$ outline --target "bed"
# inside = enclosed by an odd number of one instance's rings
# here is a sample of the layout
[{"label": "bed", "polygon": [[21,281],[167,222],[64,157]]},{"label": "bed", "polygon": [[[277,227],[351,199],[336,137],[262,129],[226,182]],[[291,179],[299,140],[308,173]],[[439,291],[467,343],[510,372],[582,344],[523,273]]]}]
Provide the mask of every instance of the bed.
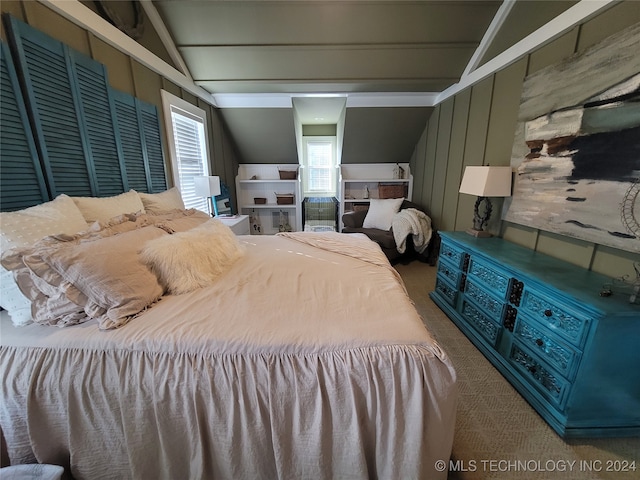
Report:
[{"label": "bed", "polygon": [[[233,236],[238,255],[202,287],[178,291],[186,282],[178,271],[146,264],[152,275],[172,277],[161,283],[161,295],[120,323],[107,307],[91,317],[52,326],[42,322],[18,326],[2,311],[0,359],[1,382],[0,423],[11,463],[45,463],[62,465],[73,479],[130,478],[314,479],[329,478],[434,479],[447,477],[436,461],[450,459],[456,408],[456,375],[449,358],[426,329],[397,274],[377,245],[361,235],[298,232],[271,236]],[[74,248],[92,248],[97,240],[113,242],[146,229],[160,229],[162,239],[187,238],[189,245],[199,247],[191,256],[206,258],[209,245],[218,245],[227,234],[216,219],[184,220],[184,211],[159,223],[139,213],[107,222],[114,231],[127,222],[137,223],[134,229],[102,235],[105,226],[97,219],[92,233],[47,237],[52,242],[72,242]],[[207,229],[206,245],[186,235]],[[96,259],[106,250],[97,248],[87,266],[94,275]],[[111,259],[120,273],[132,263]],[[69,270],[82,269],[75,256]],[[21,247],[32,253],[33,242]],[[134,248],[141,255],[143,241]]]}]

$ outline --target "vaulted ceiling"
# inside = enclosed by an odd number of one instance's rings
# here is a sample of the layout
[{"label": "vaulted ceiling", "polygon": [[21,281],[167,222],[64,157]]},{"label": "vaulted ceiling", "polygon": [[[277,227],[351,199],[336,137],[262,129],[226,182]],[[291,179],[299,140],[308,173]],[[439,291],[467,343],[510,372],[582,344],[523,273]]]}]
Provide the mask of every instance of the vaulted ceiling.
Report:
[{"label": "vaulted ceiling", "polygon": [[[440,92],[460,80],[468,66],[475,68],[504,50],[576,3],[572,1],[426,0],[420,1],[386,0],[315,1],[311,0],[245,1],[153,0],[153,4],[159,13],[180,57],[196,83],[221,99],[226,94],[253,93],[288,93],[295,94],[328,93],[357,93]],[[486,34],[488,38],[478,58],[473,57]]]},{"label": "vaulted ceiling", "polygon": [[[292,106],[292,98],[307,98],[297,115],[304,124],[335,123],[340,113],[325,99],[337,96],[347,100],[346,132],[360,132],[364,137],[345,138],[345,146],[352,145],[353,152],[364,145],[367,135],[362,125],[377,126],[387,149],[400,155],[410,155],[441,92],[461,82],[475,70],[580,2],[557,0],[279,0],[139,0],[166,50],[162,56],[200,87],[211,94],[212,102],[219,106],[244,162],[273,162],[296,161]],[[400,136],[394,127],[398,122],[405,127]],[[356,108],[370,108],[365,115],[356,113]],[[90,3],[116,5],[104,2],[82,2],[95,9]],[[362,151],[361,157],[366,158],[370,152]]]}]

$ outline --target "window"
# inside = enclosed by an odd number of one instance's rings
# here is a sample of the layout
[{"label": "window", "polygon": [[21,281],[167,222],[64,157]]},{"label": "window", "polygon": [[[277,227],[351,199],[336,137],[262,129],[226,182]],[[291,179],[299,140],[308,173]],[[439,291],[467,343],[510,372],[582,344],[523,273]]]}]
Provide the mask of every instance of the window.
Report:
[{"label": "window", "polygon": [[208,153],[206,112],[199,108],[163,90],[162,92],[163,107],[173,173],[174,184],[179,188],[186,208],[194,208],[208,213],[208,199],[197,196],[195,192],[194,176],[210,175]]},{"label": "window", "polygon": [[336,165],[335,161],[336,143],[335,137],[304,137],[305,150],[304,155],[303,182],[304,196],[335,196],[337,191],[336,184]]}]

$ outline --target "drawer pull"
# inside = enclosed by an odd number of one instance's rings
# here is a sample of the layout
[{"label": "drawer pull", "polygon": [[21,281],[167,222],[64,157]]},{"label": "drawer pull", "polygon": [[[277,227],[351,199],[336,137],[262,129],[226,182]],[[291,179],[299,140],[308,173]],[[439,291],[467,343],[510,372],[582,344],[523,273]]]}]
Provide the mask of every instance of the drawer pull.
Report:
[{"label": "drawer pull", "polygon": [[535,374],[537,370],[538,369],[534,366],[529,366],[528,369],[531,372],[529,373]]},{"label": "drawer pull", "polygon": [[544,312],[544,315],[548,317],[550,317],[554,314],[553,313],[550,309],[546,309]]},{"label": "drawer pull", "polygon": [[450,273],[450,272],[448,269],[444,271],[445,275],[449,275]]},{"label": "drawer pull", "polygon": [[507,304],[503,324],[506,329],[513,333],[517,315],[517,309]]},{"label": "drawer pull", "polygon": [[538,339],[535,340],[535,342],[539,347],[540,345],[540,347],[544,345],[544,341],[543,340],[538,338]]}]

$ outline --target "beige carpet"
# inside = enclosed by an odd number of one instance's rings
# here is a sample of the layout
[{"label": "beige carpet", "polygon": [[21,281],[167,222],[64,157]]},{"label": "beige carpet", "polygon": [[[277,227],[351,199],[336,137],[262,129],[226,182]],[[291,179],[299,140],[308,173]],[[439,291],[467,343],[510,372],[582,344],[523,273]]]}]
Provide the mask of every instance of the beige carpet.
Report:
[{"label": "beige carpet", "polygon": [[[450,464],[455,468],[449,474],[448,479],[557,479],[567,480],[600,479],[623,480],[640,479],[640,438],[562,440],[538,415],[431,300],[428,295],[434,289],[436,268],[415,260],[407,265],[395,266],[404,280],[409,293],[426,324],[453,361],[458,374],[459,396],[454,444]],[[635,461],[635,471],[620,472],[625,467],[630,467]]]}]

